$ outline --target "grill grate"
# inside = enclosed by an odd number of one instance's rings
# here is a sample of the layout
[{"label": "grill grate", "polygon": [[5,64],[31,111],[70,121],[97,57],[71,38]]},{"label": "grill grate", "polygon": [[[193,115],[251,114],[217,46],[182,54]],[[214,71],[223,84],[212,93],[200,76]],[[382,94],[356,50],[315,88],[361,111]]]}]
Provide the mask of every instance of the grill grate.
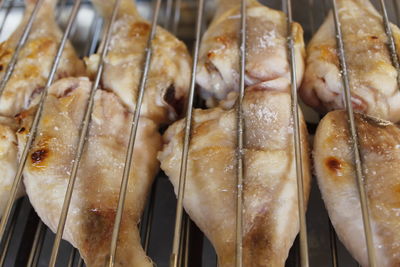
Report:
[{"label": "grill grate", "polygon": [[[99,67],[88,104],[72,173],[63,208],[59,227],[53,244],[53,236],[47,228],[38,218],[26,198],[15,201],[16,191],[22,179],[22,171],[40,119],[47,88],[52,84],[59,60],[67,40],[73,30],[81,5],[90,6],[89,1],[76,0],[71,3],[66,0],[60,0],[59,13],[72,6],[67,25],[55,59],[32,126],[32,133],[22,154],[22,158],[12,189],[12,194],[0,225],[1,249],[0,266],[41,266],[49,263],[53,266],[80,266],[85,265],[76,250],[61,240],[62,234],[82,151],[89,125],[94,93],[99,84],[103,69],[102,61],[107,52],[113,19],[106,27],[104,38],[100,38],[103,26],[101,18],[96,14],[89,28],[89,40],[82,50],[84,55],[95,53],[96,47],[101,55]],[[162,18],[163,25],[173,33],[178,33],[182,7],[195,5],[197,13],[193,58],[192,75],[187,113],[186,126],[174,230],[173,245],[167,248],[167,254],[172,246],[172,254],[169,262],[172,266],[205,266],[216,265],[215,254],[209,255],[210,247],[207,241],[202,245],[203,237],[199,237],[199,231],[183,211],[183,202],[186,174],[186,169],[190,138],[192,110],[195,104],[195,78],[201,33],[206,23],[207,7],[205,0],[198,0],[196,5],[193,1],[169,0],[156,0],[154,7],[150,10],[153,15],[151,34],[148,41],[139,92],[138,106],[135,110],[126,160],[126,163],[131,162],[141,103],[146,84],[147,75],[151,62],[151,41],[155,34],[157,22]],[[296,82],[295,59],[291,29],[292,17],[296,15],[296,7],[301,1],[294,1],[294,10],[291,0],[275,1],[278,5],[282,5],[288,16],[288,48],[291,70],[292,115],[294,119],[296,166],[298,182],[300,225],[300,237],[292,250],[287,264],[291,266],[309,266],[315,256],[313,252],[315,232],[311,226],[308,235],[306,222],[313,222],[309,215],[306,221],[302,190],[302,178],[298,107]],[[336,7],[336,0],[322,1],[304,0],[309,6],[309,14],[300,14],[310,30],[310,35],[314,32],[318,17],[313,14],[321,7],[325,10],[332,4],[334,14],[337,43],[345,93],[345,101],[349,118],[358,184],[363,213],[364,226],[367,243],[370,266],[376,266],[368,212],[368,205],[364,190],[362,165],[360,159],[356,127],[350,100],[350,90],[343,39],[340,26],[340,19]],[[152,233],[160,226],[157,220],[157,199],[160,195],[160,188],[169,188],[169,197],[173,199],[171,188],[166,179],[161,176],[154,183],[147,208],[140,226],[145,251],[148,252],[151,246]],[[243,164],[242,160],[243,140],[243,123],[241,103],[244,93],[244,81],[246,26],[246,1],[242,1],[240,77],[240,93],[238,109],[238,127],[237,131],[238,149],[238,188],[242,189],[243,179]],[[393,35],[389,26],[388,10],[392,10],[398,24],[400,20],[397,0],[392,0],[390,4],[393,8],[385,7],[390,1],[378,0],[386,33],[388,37],[393,64],[399,73],[398,82],[400,87],[400,69]],[[26,26],[13,56],[0,83],[0,97],[14,69],[20,51],[28,37],[33,23],[44,0],[39,0]],[[125,164],[125,168],[113,237],[109,266],[113,266],[115,258],[116,244],[131,163]],[[331,266],[340,266],[343,247],[338,242],[333,228],[327,218],[326,232],[329,239],[330,250],[325,252],[331,259]],[[0,23],[0,36],[7,27],[8,16],[13,14],[13,10],[22,8],[22,1],[14,0],[0,0],[0,9],[5,13]],[[241,204],[243,200],[242,192],[238,189],[237,230],[237,267],[242,266],[241,250],[242,214]],[[165,258],[158,266],[167,266],[168,259]],[[117,0],[114,7],[114,19],[119,1]],[[18,235],[20,242],[14,242]],[[203,256],[198,254],[204,248]],[[314,200],[312,195],[309,203]],[[201,256],[204,260],[201,265]],[[60,249],[60,256],[57,260]]]}]

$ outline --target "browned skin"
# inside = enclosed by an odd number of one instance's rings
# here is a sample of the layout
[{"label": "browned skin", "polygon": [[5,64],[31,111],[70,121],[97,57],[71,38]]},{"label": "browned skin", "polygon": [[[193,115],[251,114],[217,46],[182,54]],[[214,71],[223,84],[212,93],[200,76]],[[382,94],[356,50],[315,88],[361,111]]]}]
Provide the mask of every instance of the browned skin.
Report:
[{"label": "browned skin", "polygon": [[[371,214],[373,238],[377,257],[377,266],[400,266],[400,177],[398,173],[400,166],[400,129],[390,122],[382,121],[356,113],[356,120],[369,205],[369,209]],[[321,122],[316,133],[314,149],[314,162],[320,188],[331,219],[339,237],[356,259],[364,266],[368,266],[368,262],[358,193],[354,171],[354,165],[351,154],[347,118],[345,111],[335,111],[327,114]]]},{"label": "browned skin", "polygon": [[[259,90],[248,90],[243,103],[245,120],[245,150],[244,225],[243,246],[244,266],[284,266],[289,250],[299,230],[298,221],[297,191],[293,145],[292,125],[290,121],[290,95],[283,92]],[[193,120],[193,128],[190,146],[184,204],[185,209],[193,220],[211,241],[217,251],[219,266],[230,267],[235,265],[236,171],[236,109],[226,111],[218,108],[204,110],[195,110]],[[162,168],[169,177],[177,193],[184,131],[184,119],[172,125],[164,135],[164,150],[158,154]],[[307,200],[310,183],[310,169],[308,153],[306,124],[301,119],[301,125],[305,194]]]},{"label": "browned skin", "polygon": [[[176,120],[182,113],[190,81],[191,59],[185,45],[174,36],[159,26],[153,43],[153,53],[151,65],[146,85],[145,95],[140,114],[152,120],[157,124],[170,122]],[[110,49],[105,61],[104,73],[101,82],[104,89],[110,90],[120,97],[123,103],[133,110],[136,104],[139,85],[143,67],[146,46],[151,27],[149,22],[139,16],[132,0],[122,0],[117,19],[114,24]],[[93,0],[94,4],[107,19],[112,9],[113,1]],[[93,75],[96,71],[99,57],[96,53],[85,60],[89,71]]]},{"label": "browned skin", "polygon": [[[59,28],[55,20],[54,13],[54,7],[57,2],[56,0],[45,0],[37,16],[28,39],[20,53],[17,64],[11,77],[6,86],[0,101],[0,115],[7,116],[13,116],[27,108],[31,103],[40,93],[46,84],[50,70],[62,36],[62,32]],[[26,0],[27,6],[22,23],[8,39],[0,44],[0,78],[4,75],[8,64],[15,50],[17,44],[21,36],[35,4],[36,0]],[[64,77],[85,75],[85,71],[83,63],[77,56],[71,44],[68,42],[66,46],[56,73],[56,80]]]},{"label": "browned skin", "polygon": [[[240,27],[240,14],[241,0],[219,0],[217,12],[212,22],[202,38],[199,57],[199,66],[197,71],[196,82],[201,88],[200,92],[208,107],[218,106],[222,100],[225,108],[232,108],[239,89]],[[253,0],[248,0],[247,5],[247,43],[245,77],[246,86],[252,86],[272,90],[289,91],[290,83],[289,61],[287,55],[287,18],[283,12],[269,8]],[[304,50],[303,29],[299,24],[293,23],[293,30],[296,54],[297,83],[300,84],[303,76],[305,51]]]},{"label": "browned skin", "polygon": [[[113,93],[100,90],[96,93],[89,136],[83,155],[69,211],[63,238],[78,248],[87,266],[103,266],[108,259],[124,163],[132,114]],[[79,128],[90,89],[93,84],[85,79],[69,78],[60,80],[50,87],[49,95],[45,103],[43,116],[38,129],[38,135],[31,150],[24,173],[24,183],[31,202],[41,219],[54,232],[57,227],[79,135]],[[156,154],[161,146],[161,138],[157,130],[157,125],[146,118],[140,118],[131,173],[129,179],[128,190],[118,243],[116,266],[153,266],[141,246],[137,225],[143,210],[151,184],[158,169]],[[25,145],[29,126],[32,119],[33,109],[21,114],[22,127],[18,134],[20,150]]]},{"label": "browned skin", "polygon": [[[400,121],[400,95],[397,82],[397,71],[393,66],[388,47],[388,38],[385,32],[381,15],[368,0],[338,0],[337,2],[342,31],[352,97],[353,106],[355,110],[375,117],[396,122]],[[331,11],[308,45],[307,50],[306,69],[302,86],[299,91],[304,102],[323,113],[344,108],[343,101],[343,94],[344,90],[341,77],[335,33],[334,19]],[[400,55],[400,29],[391,23],[394,39],[398,50],[396,54]]]}]

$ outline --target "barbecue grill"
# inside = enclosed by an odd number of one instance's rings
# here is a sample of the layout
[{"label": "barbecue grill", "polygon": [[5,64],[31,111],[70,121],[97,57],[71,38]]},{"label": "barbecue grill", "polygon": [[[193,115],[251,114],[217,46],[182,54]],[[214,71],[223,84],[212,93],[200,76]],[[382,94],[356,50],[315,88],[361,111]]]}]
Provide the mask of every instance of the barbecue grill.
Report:
[{"label": "barbecue grill", "polygon": [[[192,108],[201,105],[196,99],[195,75],[196,71],[200,39],[212,14],[212,0],[154,0],[138,2],[139,12],[152,23],[151,33],[148,41],[140,86],[138,104],[134,114],[130,141],[127,156],[127,162],[131,161],[141,100],[146,86],[147,72],[151,63],[151,41],[156,33],[156,24],[164,26],[191,47],[193,56],[192,76],[187,114],[179,190],[177,200],[166,176],[160,172],[155,182],[140,224],[142,243],[146,251],[158,266],[217,266],[216,256],[211,244],[184,212],[182,205],[186,175],[186,166],[190,137]],[[57,233],[53,234],[39,219],[26,197],[18,200],[14,200],[17,185],[21,183],[24,163],[29,151],[29,146],[22,152],[18,172],[12,189],[13,193],[0,224],[0,266],[85,266],[77,250],[61,239],[66,217],[68,213],[68,204],[73,192],[73,182],[79,167],[80,153],[84,147],[86,132],[88,128],[89,116],[85,116],[83,127],[71,176]],[[357,181],[359,191],[370,266],[374,266],[375,256],[372,244],[371,229],[368,213],[368,205],[363,184],[362,169],[353,112],[350,100],[350,88],[341,27],[335,0],[267,0],[262,2],[270,7],[283,10],[288,16],[288,52],[291,69],[291,80],[295,82],[296,76],[294,50],[290,27],[293,20],[300,22],[304,29],[306,41],[319,26],[328,10],[333,8],[338,52],[345,92],[345,101],[348,114]],[[313,182],[308,208],[303,203],[303,194],[299,194],[300,233],[291,250],[286,266],[358,266],[338,240],[330,223],[315,182]],[[60,24],[65,32],[46,85],[47,89],[53,82],[57,65],[67,39],[71,40],[81,56],[87,56],[96,52],[102,56],[93,88],[97,88],[102,72],[102,60],[106,54],[112,27],[119,1],[117,0],[113,12],[114,16],[107,25],[96,12],[88,0],[60,0],[57,11]],[[242,203],[243,163],[242,159],[243,139],[243,122],[241,103],[244,93],[244,72],[246,61],[246,2],[243,0],[241,9],[240,52],[240,92],[238,100],[237,117],[238,162],[237,229],[236,266],[242,266],[241,251],[242,213]],[[399,61],[389,22],[400,24],[399,8],[400,4],[397,0],[378,0],[373,3],[381,12],[393,63],[400,75]],[[0,40],[6,39],[21,19],[24,6],[23,0],[0,0]],[[294,121],[294,138],[298,185],[298,192],[302,192],[301,150],[300,146],[298,105],[302,105],[298,99],[296,84],[292,83],[291,89],[292,101],[292,114]],[[12,73],[20,50],[29,36],[30,29],[44,0],[38,0],[3,78],[0,82],[0,95]],[[119,203],[108,265],[113,266],[123,203],[130,164],[126,164],[121,190]],[[309,108],[303,107],[308,124],[309,132],[313,134],[317,122],[316,117]],[[42,110],[39,106],[28,144],[32,143]],[[89,99],[87,115],[90,115],[91,103]],[[46,96],[45,92],[41,99],[41,104]]]}]

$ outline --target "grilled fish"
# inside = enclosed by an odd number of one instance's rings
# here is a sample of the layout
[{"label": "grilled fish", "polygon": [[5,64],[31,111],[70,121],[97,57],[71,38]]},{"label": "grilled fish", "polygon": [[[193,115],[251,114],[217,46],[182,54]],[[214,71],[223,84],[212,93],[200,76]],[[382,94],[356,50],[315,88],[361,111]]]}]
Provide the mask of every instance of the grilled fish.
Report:
[{"label": "grilled fish", "polygon": [[[55,20],[54,10],[57,0],[45,0],[38,13],[27,41],[20,53],[13,74],[4,89],[0,102],[0,115],[11,117],[17,114],[31,105],[35,98],[43,89],[46,83],[60,41],[62,36],[62,33]],[[26,0],[26,10],[21,24],[7,41],[0,43],[0,79],[4,76],[5,72],[25,27],[36,2],[36,0]],[[56,75],[56,80],[64,77],[85,75],[84,63],[77,56],[71,44],[68,42],[64,50]]]},{"label": "grilled fish", "polygon": [[[387,44],[388,40],[383,25],[382,17],[368,0],[337,0],[338,9],[343,36],[346,59],[349,71],[349,79],[352,96],[352,104],[355,110],[379,118],[396,122],[400,121],[400,95],[397,80],[398,73],[393,66]],[[326,112],[344,107],[342,99],[344,92],[336,46],[335,31],[332,11],[310,42],[307,49],[307,62],[304,80],[300,91],[303,101],[321,112]],[[400,29],[391,23],[391,27],[397,47],[397,54],[400,55]]]},{"label": "grilled fish", "polygon": [[[96,94],[87,144],[83,154],[69,210],[63,238],[77,248],[88,266],[104,266],[109,255],[112,231],[116,212],[132,115],[130,111],[114,93],[98,90]],[[69,78],[60,80],[51,86],[45,103],[43,116],[38,129],[38,134],[32,147],[24,172],[24,184],[31,203],[42,220],[52,231],[56,231],[60,216],[78,140],[80,126],[91,86],[91,82],[84,78]],[[159,166],[156,156],[161,147],[161,138],[156,124],[147,118],[140,118],[127,194],[117,249],[116,266],[152,266],[152,262],[146,255],[141,246],[139,233],[137,227],[151,185]],[[29,131],[23,130],[31,123],[34,108],[20,114],[23,128],[18,132],[19,147],[24,148]]]},{"label": "grilled fish", "polygon": [[[260,90],[252,88],[247,91],[243,103],[245,123],[244,184],[244,199],[243,252],[244,266],[284,266],[290,248],[299,230],[297,192],[293,138],[293,129],[290,108],[290,95],[285,92]],[[185,210],[213,244],[218,256],[219,267],[235,266],[236,194],[236,114],[235,109],[227,110],[217,107],[205,110],[195,109],[193,119],[193,127],[188,162],[187,177],[184,201]],[[158,156],[162,168],[169,177],[175,188],[175,194],[178,189],[184,130],[184,120],[180,120],[169,127],[163,138],[165,146]],[[310,183],[310,167],[308,153],[306,125],[301,118],[301,141],[304,176],[305,198],[308,198]]]},{"label": "grilled fish", "polygon": [[[240,0],[219,0],[217,11],[211,24],[203,36],[200,48],[199,63],[196,81],[201,88],[201,94],[209,108],[220,104],[227,109],[233,106],[239,87],[239,60],[240,28]],[[284,13],[264,6],[254,0],[248,0],[247,5],[247,59],[245,73],[245,83],[247,87],[257,87],[272,90],[289,91],[290,85],[290,71],[287,53],[287,19]],[[299,24],[294,23],[293,28],[295,40],[297,83],[301,82],[304,70],[304,49],[303,30]]]},{"label": "grilled fish", "polygon": [[[148,76],[144,100],[141,110],[141,115],[153,120],[156,124],[167,123],[174,120],[182,113],[190,80],[191,60],[185,45],[170,33],[158,26],[155,39],[153,41],[153,54],[151,66]],[[104,73],[101,81],[104,89],[115,92],[132,111],[136,104],[138,90],[144,59],[144,54],[151,25],[139,15],[132,0],[122,0],[116,20],[114,24],[111,42],[108,55],[105,59]],[[114,1],[93,0],[93,2],[105,18],[109,18],[113,7]],[[95,54],[85,60],[92,75],[96,72],[99,59],[99,55]]]},{"label": "grilled fish", "polygon": [[[400,203],[399,199],[400,185],[400,178],[397,171],[400,166],[400,129],[395,125],[387,121],[379,120],[369,116],[360,114],[355,114],[363,165],[365,184],[372,226],[372,232],[377,262],[377,266],[388,267],[400,266]],[[332,223],[340,239],[358,262],[363,266],[369,266],[366,247],[359,195],[356,182],[354,165],[353,161],[346,112],[337,110],[329,113],[323,118],[317,130],[314,143],[314,164],[319,186]]]}]

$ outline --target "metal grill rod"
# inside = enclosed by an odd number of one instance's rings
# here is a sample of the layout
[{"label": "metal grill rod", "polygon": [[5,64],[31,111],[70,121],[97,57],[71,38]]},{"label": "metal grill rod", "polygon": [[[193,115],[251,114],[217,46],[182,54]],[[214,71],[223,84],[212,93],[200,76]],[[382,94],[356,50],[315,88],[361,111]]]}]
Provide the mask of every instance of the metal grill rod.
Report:
[{"label": "metal grill rod", "polygon": [[[0,30],[0,36],[3,33],[4,27],[5,24],[12,8],[14,7],[15,1],[16,0],[12,0],[10,4],[7,6],[4,17],[1,23]],[[4,1],[3,1],[1,2],[0,3],[0,11],[3,5]]]},{"label": "metal grill rod", "polygon": [[56,235],[51,254],[49,266],[54,267],[56,263],[59,247],[64,230],[69,208],[76,179],[86,141],[86,137],[88,133],[91,115],[94,104],[94,97],[101,79],[104,67],[104,60],[107,54],[109,45],[111,40],[112,27],[116,17],[121,0],[116,0],[113,7],[112,16],[107,26],[106,33],[104,40],[104,45],[101,46],[100,55],[100,59],[95,80],[92,86],[87,104],[85,108],[84,118],[81,124],[81,129],[77,148],[74,159],[70,177],[69,178],[67,190],[65,194],[64,200]]},{"label": "metal grill rod", "polygon": [[182,157],[181,161],[178,191],[174,232],[172,252],[170,260],[170,267],[178,267],[178,262],[179,250],[181,239],[182,220],[183,212],[183,203],[186,180],[188,158],[191,130],[192,125],[193,107],[195,89],[197,65],[198,64],[201,29],[204,9],[204,0],[198,0],[198,9],[196,23],[195,43],[194,44],[193,61],[191,73],[191,78],[185,122],[185,131],[183,143]]},{"label": "metal grill rod", "polygon": [[0,100],[1,98],[4,90],[7,83],[11,77],[18,59],[19,54],[21,50],[25,44],[28,38],[34,22],[37,16],[37,14],[39,10],[42,5],[44,0],[38,0],[36,3],[27,23],[24,28],[23,32],[18,42],[12,57],[10,61],[7,66],[6,71],[0,83]]},{"label": "metal grill rod", "polygon": [[240,39],[239,49],[240,55],[239,66],[240,70],[239,91],[237,106],[237,149],[236,153],[237,157],[237,178],[236,215],[236,267],[243,267],[243,243],[242,245],[243,237],[243,195],[244,173],[244,129],[243,102],[245,87],[245,77],[246,55],[246,34],[247,4],[247,0],[241,0]]},{"label": "metal grill rod", "polygon": [[337,239],[335,231],[328,217],[329,225],[330,245],[332,261],[332,267],[337,267],[338,265],[337,247]]},{"label": "metal grill rod", "polygon": [[173,17],[172,26],[171,30],[174,35],[176,35],[178,31],[178,27],[181,14],[181,10],[180,9],[182,0],[175,0],[174,16]]},{"label": "metal grill rod", "polygon": [[17,221],[18,216],[21,209],[22,204],[22,200],[21,200],[19,201],[18,201],[14,208],[13,212],[12,210],[12,215],[10,220],[9,227],[6,232],[5,236],[6,236],[4,241],[1,255],[0,260],[0,266],[4,266],[5,258],[6,258],[9,247],[15,228]]},{"label": "metal grill rod", "polygon": [[[64,48],[67,42],[70,31],[75,20],[80,2],[80,0],[76,0],[76,3],[68,21],[68,25],[63,35],[60,43],[49,74],[48,79],[40,97],[40,101],[32,123],[30,133],[26,144],[23,150],[14,180],[11,191],[10,196],[8,200],[7,205],[0,224],[0,239],[3,239],[4,234],[5,230],[17,192],[22,180],[22,175],[29,151],[37,132],[37,130],[42,113],[45,100],[47,96],[47,91],[50,86],[53,82],[55,78],[56,71],[58,67]],[[35,9],[36,9],[42,0],[36,4]]]},{"label": "metal grill rod", "polygon": [[297,193],[298,195],[298,208],[300,227],[300,254],[301,266],[305,267],[309,266],[308,244],[306,219],[305,212],[304,185],[303,167],[301,143],[300,120],[299,109],[298,105],[297,84],[296,62],[296,58],[294,44],[293,28],[292,0],[286,0],[288,23],[287,21],[288,43],[288,47],[291,78],[291,89],[292,111],[292,115],[294,126],[293,128],[294,132],[294,147],[296,162]]},{"label": "metal grill rod", "polygon": [[134,111],[131,127],[130,134],[125,162],[123,175],[120,190],[117,210],[114,223],[111,244],[109,262],[109,267],[114,266],[116,256],[117,244],[122,218],[125,201],[133,157],[134,147],[136,139],[138,126],[140,117],[140,113],[144,95],[153,52],[152,42],[155,36],[157,28],[157,23],[161,4],[161,0],[157,0],[155,8],[149,37],[147,41],[144,68],[141,77],[137,101]]},{"label": "metal grill rod", "polygon": [[344,101],[349,121],[349,128],[351,135],[351,139],[355,168],[356,177],[360,200],[364,231],[368,255],[369,265],[372,267],[376,267],[376,259],[374,250],[372,233],[368,207],[368,201],[365,189],[363,172],[357,133],[352,104],[351,99],[351,90],[350,88],[348,72],[345,54],[343,38],[336,0],[332,0],[334,20],[336,35],[336,39],[340,65],[342,73],[342,80],[344,88]]},{"label": "metal grill rod", "polygon": [[395,16],[397,21],[397,25],[399,25],[400,27],[400,22],[399,5],[397,0],[392,0],[393,5],[394,9]]},{"label": "metal grill rod", "polygon": [[380,3],[381,13],[383,17],[383,23],[387,37],[388,37],[388,45],[393,66],[396,68],[397,74],[397,78],[398,88],[400,91],[400,68],[399,59],[397,54],[396,45],[390,23],[388,17],[386,5],[384,0],[380,0],[379,3]]},{"label": "metal grill rod", "polygon": [[36,230],[34,239],[28,261],[27,266],[30,267],[37,266],[38,261],[41,249],[43,243],[46,230],[46,228],[43,222],[39,219],[39,222]]}]

